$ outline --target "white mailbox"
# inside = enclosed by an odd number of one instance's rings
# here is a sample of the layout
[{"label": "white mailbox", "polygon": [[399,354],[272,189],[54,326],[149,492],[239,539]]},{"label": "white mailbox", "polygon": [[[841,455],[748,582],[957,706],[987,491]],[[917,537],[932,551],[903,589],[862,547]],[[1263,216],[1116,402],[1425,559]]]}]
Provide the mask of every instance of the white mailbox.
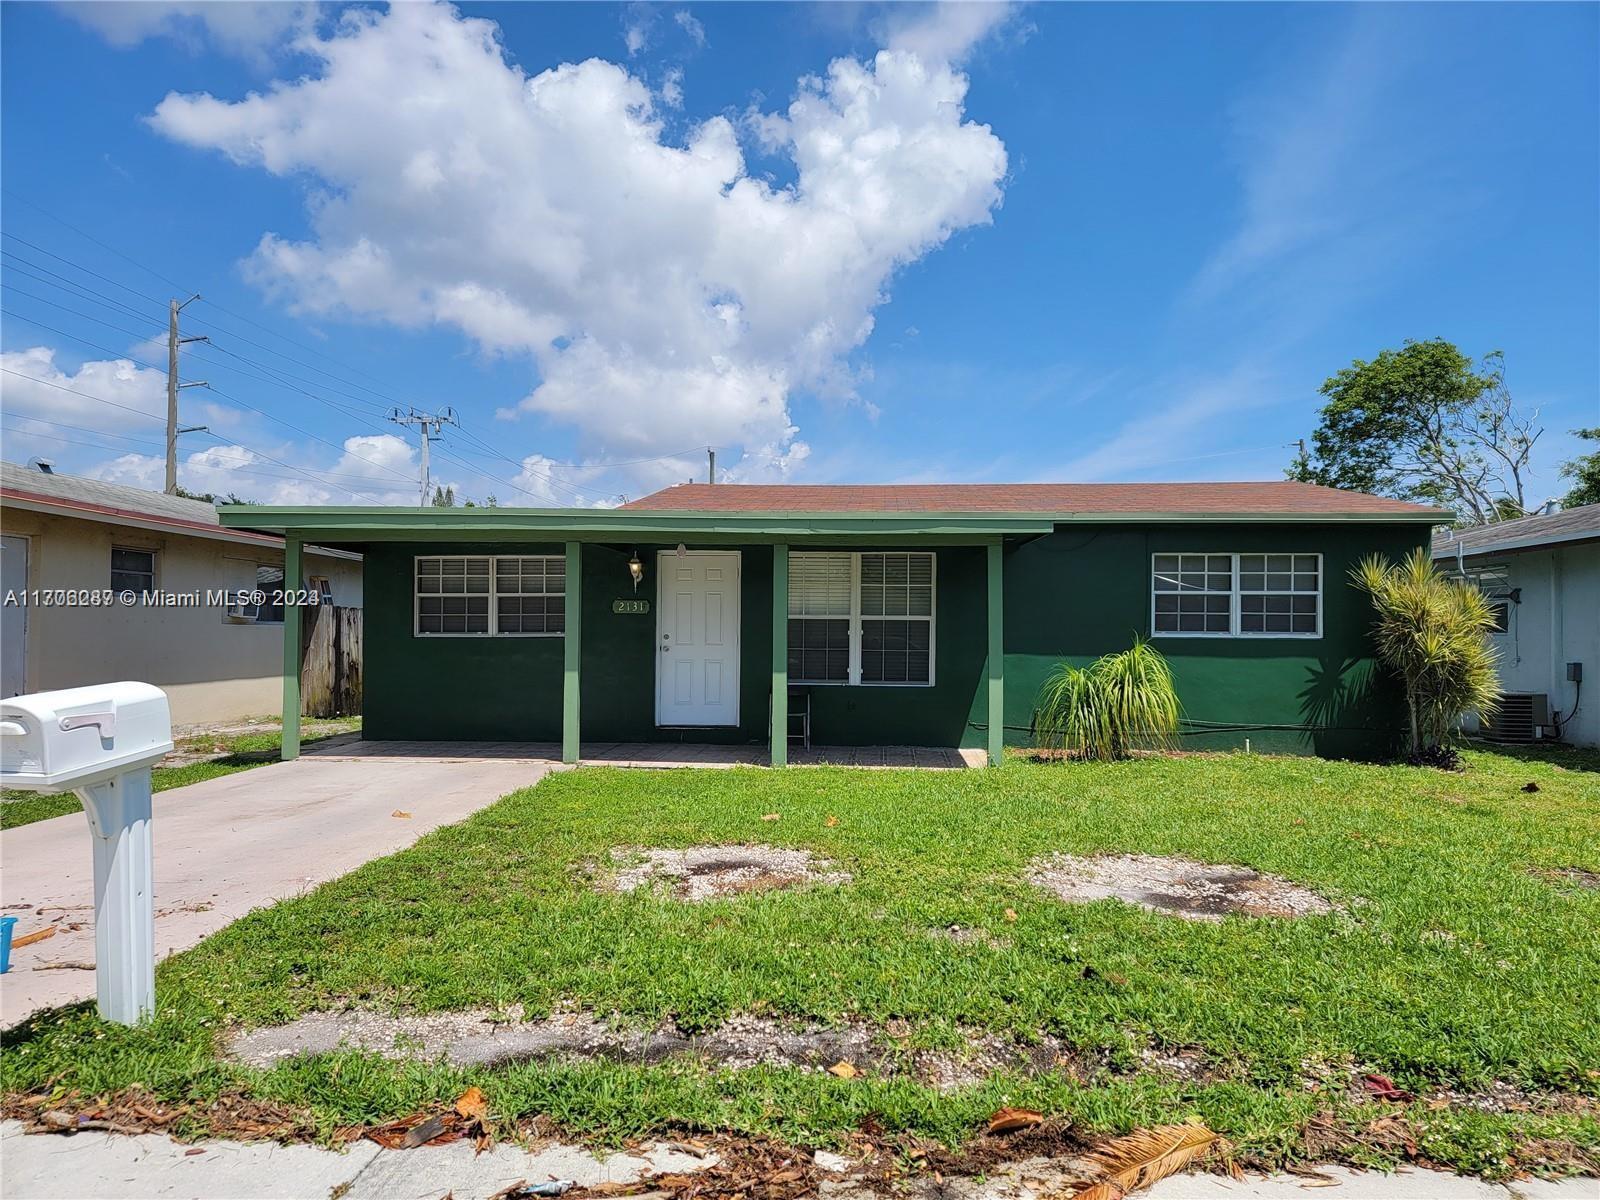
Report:
[{"label": "white mailbox", "polygon": [[0,699],[0,786],[52,793],[73,790],[83,803],[93,839],[98,1007],[105,1019],[133,1025],[154,1013],[154,922],[151,838],[151,767],[172,749],[169,703],[162,690],[139,682],[121,682]]}]

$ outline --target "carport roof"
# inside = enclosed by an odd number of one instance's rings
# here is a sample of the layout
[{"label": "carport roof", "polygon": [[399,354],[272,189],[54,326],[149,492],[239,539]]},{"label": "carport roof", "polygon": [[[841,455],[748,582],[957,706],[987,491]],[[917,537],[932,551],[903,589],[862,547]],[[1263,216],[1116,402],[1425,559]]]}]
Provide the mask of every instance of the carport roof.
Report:
[{"label": "carport roof", "polygon": [[[981,494],[958,486],[918,495],[934,507],[908,505],[910,494],[872,508],[867,503],[893,490],[881,488],[762,487],[758,503],[749,487],[716,484],[672,489],[618,509],[452,508],[220,506],[219,513],[224,527],[304,536],[322,542],[509,540],[542,534],[553,540],[781,540],[807,537],[993,539],[998,536],[1036,536],[1071,523],[1326,523],[1438,523],[1451,514],[1417,505],[1303,485],[1266,483],[1241,485],[1006,485]],[[681,508],[660,505],[680,493],[693,502]],[[711,506],[725,494],[726,507]]]}]

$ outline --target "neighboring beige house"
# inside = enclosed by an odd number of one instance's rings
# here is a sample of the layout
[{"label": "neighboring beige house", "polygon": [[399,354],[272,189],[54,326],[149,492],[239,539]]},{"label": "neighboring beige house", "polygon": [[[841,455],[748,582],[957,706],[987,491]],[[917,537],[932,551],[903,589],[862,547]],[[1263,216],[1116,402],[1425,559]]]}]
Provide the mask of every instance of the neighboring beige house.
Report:
[{"label": "neighboring beige house", "polygon": [[[154,683],[169,693],[174,723],[213,722],[280,713],[283,663],[281,607],[219,604],[216,593],[282,588],[282,541],[274,536],[221,528],[212,504],[0,462],[0,694],[9,695],[118,680]],[[307,546],[304,587],[313,588],[338,606],[362,605],[362,563],[357,553]],[[64,603],[85,593],[141,596],[135,603]]]},{"label": "neighboring beige house", "polygon": [[1600,505],[1592,505],[1439,534],[1433,540],[1433,557],[1440,566],[1474,582],[1494,604],[1498,626],[1492,639],[1498,655],[1500,680],[1506,692],[1497,721],[1485,732],[1508,741],[1559,740],[1581,746],[1600,746]]}]

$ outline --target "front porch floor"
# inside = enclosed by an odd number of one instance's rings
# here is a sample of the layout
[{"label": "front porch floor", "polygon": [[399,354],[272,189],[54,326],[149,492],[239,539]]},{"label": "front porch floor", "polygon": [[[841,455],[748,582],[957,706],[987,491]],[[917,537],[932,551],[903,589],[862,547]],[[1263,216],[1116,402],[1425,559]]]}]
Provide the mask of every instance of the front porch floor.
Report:
[{"label": "front porch floor", "polygon": [[[474,742],[402,740],[366,740],[355,734],[332,737],[303,747],[301,756],[328,759],[406,759],[426,761],[458,761],[505,760],[560,765],[563,748],[556,742]],[[598,742],[583,745],[579,764],[645,768],[761,766],[770,763],[770,750],[764,745],[726,745],[689,743]],[[789,762],[794,765],[830,765],[873,768],[959,769],[986,765],[987,757],[982,749],[904,746],[814,746],[809,749],[790,747]]]}]

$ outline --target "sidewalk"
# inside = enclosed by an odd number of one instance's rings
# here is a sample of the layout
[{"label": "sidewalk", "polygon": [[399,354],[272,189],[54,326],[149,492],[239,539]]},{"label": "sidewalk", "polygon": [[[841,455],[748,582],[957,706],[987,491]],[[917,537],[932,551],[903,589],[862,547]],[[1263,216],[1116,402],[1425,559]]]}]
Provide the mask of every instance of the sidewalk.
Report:
[{"label": "sidewalk", "polygon": [[[204,1142],[190,1147],[153,1134],[126,1136],[92,1131],[75,1135],[23,1134],[19,1123],[0,1123],[0,1193],[10,1200],[326,1200],[331,1194],[346,1200],[484,1200],[520,1181],[531,1185],[553,1179],[573,1180],[582,1186],[636,1181],[648,1172],[691,1172],[715,1164],[714,1156],[698,1157],[664,1144],[599,1159],[580,1147],[557,1145],[531,1153],[503,1143],[479,1156],[468,1141],[404,1151],[387,1151],[368,1141],[341,1150],[269,1143]],[[1390,1175],[1323,1167],[1326,1181],[1286,1175],[1236,1181],[1213,1175],[1182,1175],[1165,1180],[1139,1196],[1155,1200],[1305,1200],[1311,1188],[1333,1200],[1597,1200],[1600,1180],[1525,1181],[1504,1185],[1428,1170],[1409,1170]],[[909,1180],[899,1194],[924,1200],[1047,1200],[1051,1165],[1040,1159],[1001,1166],[983,1179]],[[820,1187],[822,1200],[875,1200],[877,1193],[840,1173]],[[849,1167],[845,1160],[818,1153],[818,1166]]]}]

